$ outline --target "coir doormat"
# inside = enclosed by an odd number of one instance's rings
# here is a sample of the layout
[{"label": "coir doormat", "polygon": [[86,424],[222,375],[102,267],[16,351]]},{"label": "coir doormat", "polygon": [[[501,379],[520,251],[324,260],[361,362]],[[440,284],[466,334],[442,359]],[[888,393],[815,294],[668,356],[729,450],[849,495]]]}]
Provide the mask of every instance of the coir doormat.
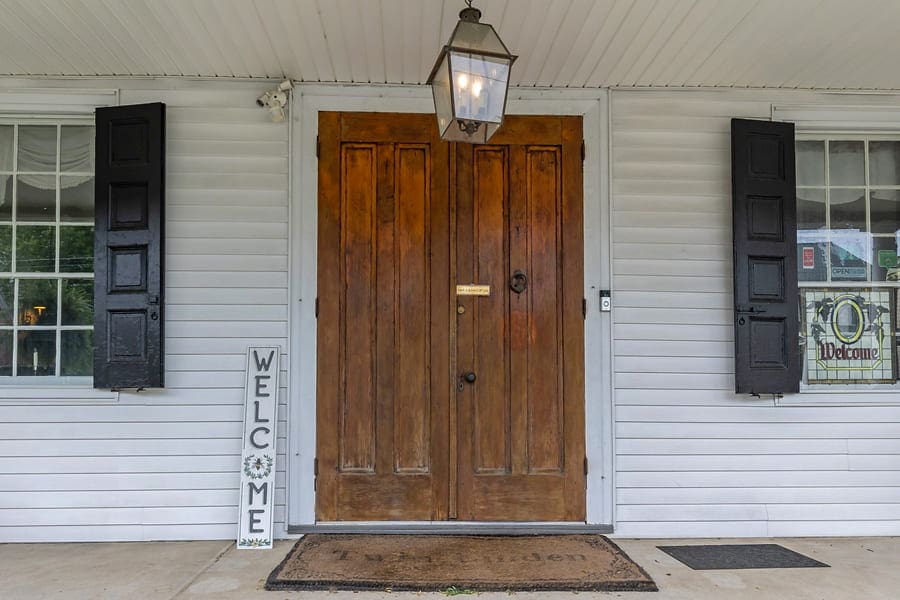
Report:
[{"label": "coir doormat", "polygon": [[450,589],[480,591],[658,591],[654,581],[619,548],[601,535],[477,536],[310,534],[301,539],[267,580],[266,590],[309,590],[313,589],[446,591]]}]

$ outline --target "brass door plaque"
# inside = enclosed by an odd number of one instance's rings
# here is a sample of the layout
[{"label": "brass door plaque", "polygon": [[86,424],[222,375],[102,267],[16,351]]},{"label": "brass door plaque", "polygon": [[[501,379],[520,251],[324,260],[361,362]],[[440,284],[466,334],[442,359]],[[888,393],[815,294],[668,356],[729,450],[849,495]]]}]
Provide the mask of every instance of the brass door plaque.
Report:
[{"label": "brass door plaque", "polygon": [[490,285],[483,285],[469,284],[467,285],[456,285],[456,296],[491,296]]}]

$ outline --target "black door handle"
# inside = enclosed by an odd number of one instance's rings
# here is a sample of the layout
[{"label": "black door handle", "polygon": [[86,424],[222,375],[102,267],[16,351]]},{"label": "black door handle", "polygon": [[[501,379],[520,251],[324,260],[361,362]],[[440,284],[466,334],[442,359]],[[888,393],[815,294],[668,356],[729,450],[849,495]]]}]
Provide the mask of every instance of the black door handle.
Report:
[{"label": "black door handle", "polygon": [[520,295],[527,287],[528,281],[526,274],[520,270],[515,270],[510,280],[510,289]]},{"label": "black door handle", "polygon": [[464,390],[465,383],[473,384],[476,381],[477,377],[475,373],[470,371],[465,373],[461,374],[458,380],[457,388],[460,392]]}]

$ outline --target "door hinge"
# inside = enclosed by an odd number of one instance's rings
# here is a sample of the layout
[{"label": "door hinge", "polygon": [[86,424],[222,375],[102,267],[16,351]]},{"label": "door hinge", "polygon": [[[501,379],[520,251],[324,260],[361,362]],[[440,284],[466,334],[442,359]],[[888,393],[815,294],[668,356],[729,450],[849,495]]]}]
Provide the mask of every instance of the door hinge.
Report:
[{"label": "door hinge", "polygon": [[318,135],[317,134],[316,141],[316,157],[319,158],[320,156],[320,140]]},{"label": "door hinge", "polygon": [[318,462],[318,458],[314,458],[314,491],[316,491],[317,487],[317,482],[319,471]]},{"label": "door hinge", "polygon": [[589,465],[587,456],[586,458],[585,456],[583,465],[584,467],[584,475],[588,475],[589,469]]},{"label": "door hinge", "polygon": [[315,300],[315,305],[314,310],[315,314],[315,318],[318,318],[319,314],[319,299],[318,296]]},{"label": "door hinge", "polygon": [[581,160],[584,161],[586,157],[586,148],[585,143],[586,142],[582,141],[580,146]]},{"label": "door hinge", "polygon": [[585,318],[586,320],[587,308],[587,303],[586,298],[583,298],[582,302],[582,306],[583,318]]}]

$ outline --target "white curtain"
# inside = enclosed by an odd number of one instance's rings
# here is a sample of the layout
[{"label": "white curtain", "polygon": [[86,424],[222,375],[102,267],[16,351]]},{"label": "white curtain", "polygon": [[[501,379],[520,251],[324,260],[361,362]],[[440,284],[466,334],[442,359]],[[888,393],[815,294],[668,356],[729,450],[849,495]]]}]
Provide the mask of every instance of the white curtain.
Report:
[{"label": "white curtain", "polygon": [[830,141],[829,146],[829,154],[830,186],[864,186],[866,181],[864,154],[864,145],[862,141]]},{"label": "white curtain", "polygon": [[[18,171],[38,171],[43,174],[18,175],[19,181],[27,185],[40,189],[55,189],[55,180],[45,176],[56,172],[56,126],[26,126],[19,126],[18,139]],[[94,142],[93,128],[86,126],[62,126],[60,169],[64,176],[67,172],[93,172]],[[0,168],[11,166],[13,161],[13,141],[0,138]],[[62,188],[74,187],[90,180],[92,176],[83,175],[62,177],[60,184]],[[7,195],[9,175],[0,175],[0,207],[8,206],[12,201]]]}]

